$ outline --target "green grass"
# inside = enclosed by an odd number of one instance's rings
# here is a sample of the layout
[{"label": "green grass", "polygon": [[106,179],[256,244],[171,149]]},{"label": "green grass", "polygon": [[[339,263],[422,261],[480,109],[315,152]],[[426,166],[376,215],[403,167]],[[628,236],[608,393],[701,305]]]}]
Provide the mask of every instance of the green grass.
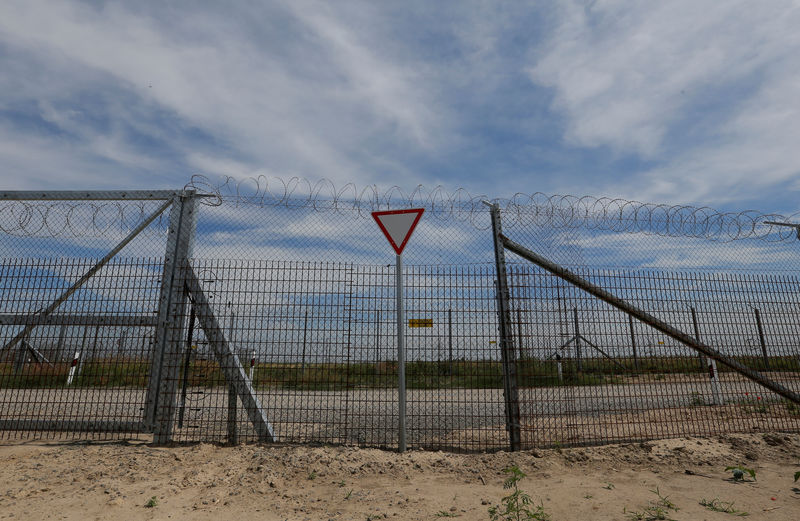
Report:
[{"label": "green grass", "polygon": [[[699,367],[696,357],[641,358],[639,370],[635,371],[632,359],[618,359],[623,368],[602,359],[585,359],[580,372],[575,360],[562,360],[563,381],[559,381],[556,361],[525,359],[516,362],[518,387],[584,386],[618,384],[631,381],[623,377],[664,378],[668,375],[682,374],[689,375],[705,374]],[[336,391],[361,388],[379,388],[392,389],[397,387],[397,363],[392,361],[376,363],[338,363],[320,364],[278,363],[257,365],[254,380],[258,389],[291,389],[311,391]],[[406,364],[406,383],[408,389],[503,388],[503,369],[500,361],[475,361],[455,360],[436,362],[413,361]],[[148,385],[150,362],[142,359],[110,358],[84,363],[72,387],[125,387],[142,388]],[[69,366],[68,362],[51,365],[28,363],[20,374],[15,374],[9,362],[1,362],[0,367],[0,388],[52,388],[65,387]],[[213,360],[192,360],[190,367],[188,385],[194,387],[215,387],[225,385],[225,380],[217,362]],[[772,357],[769,365],[773,371],[800,371],[797,359]],[[753,367],[764,361],[759,357],[742,357],[738,360]],[[728,370],[721,364],[717,364],[722,373]]]}]

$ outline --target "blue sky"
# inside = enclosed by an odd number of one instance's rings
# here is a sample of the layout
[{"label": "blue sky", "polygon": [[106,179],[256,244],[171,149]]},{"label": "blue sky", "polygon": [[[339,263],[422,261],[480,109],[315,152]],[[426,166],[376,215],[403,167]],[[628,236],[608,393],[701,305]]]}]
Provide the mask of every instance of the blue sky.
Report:
[{"label": "blue sky", "polygon": [[800,209],[796,195],[800,186],[800,9],[789,1],[539,2],[401,2],[280,0],[251,2],[135,2],[4,0],[0,5],[0,178],[3,189],[72,189],[171,188],[183,186],[193,174],[243,178],[253,175],[330,179],[336,185],[441,186],[499,197],[536,192],[615,196],[651,202],[706,204],[725,209],[754,209],[790,215]]}]

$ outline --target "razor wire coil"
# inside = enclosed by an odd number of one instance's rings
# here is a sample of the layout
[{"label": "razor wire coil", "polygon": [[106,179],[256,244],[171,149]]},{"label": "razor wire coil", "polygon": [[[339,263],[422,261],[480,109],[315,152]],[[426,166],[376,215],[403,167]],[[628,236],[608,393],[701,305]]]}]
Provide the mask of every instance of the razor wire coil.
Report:
[{"label": "razor wire coil", "polygon": [[[491,198],[491,202],[502,206],[504,227],[549,227],[557,229],[584,229],[612,233],[630,233],[674,237],[687,237],[726,242],[745,239],[779,242],[794,239],[797,233],[793,228],[770,224],[766,221],[790,223],[800,218],[800,212],[787,216],[750,210],[735,212],[720,211],[706,206],[676,205],[648,203],[617,198],[536,193],[530,194],[518,193],[509,198]],[[361,214],[393,208],[422,207],[438,219],[468,222],[478,229],[488,229],[490,225],[484,202],[490,198],[484,195],[474,195],[462,188],[449,192],[439,185],[430,190],[420,184],[408,192],[397,186],[382,189],[373,184],[358,190],[355,184],[349,183],[339,189],[329,180],[311,181],[295,177],[286,179],[261,176],[242,179],[225,176],[215,183],[205,176],[195,174],[185,187],[213,197],[203,199],[203,204],[220,206],[224,204],[313,209],[317,211],[357,212]]]}]

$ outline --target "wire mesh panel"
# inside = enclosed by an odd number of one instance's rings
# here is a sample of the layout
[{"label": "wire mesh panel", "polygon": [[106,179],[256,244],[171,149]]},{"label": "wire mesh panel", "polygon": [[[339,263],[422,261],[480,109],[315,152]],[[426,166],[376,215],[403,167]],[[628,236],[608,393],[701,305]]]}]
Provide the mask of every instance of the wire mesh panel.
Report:
[{"label": "wire mesh panel", "polygon": [[[155,315],[162,264],[160,259],[117,259],[106,265],[85,285],[60,306],[58,312],[47,316],[37,315],[94,265],[94,259],[4,259],[0,268],[0,383],[0,436],[25,436],[44,433],[60,436],[128,436],[143,430],[142,421],[151,362]],[[20,333],[26,333],[15,342]]]},{"label": "wire mesh panel", "polygon": [[[398,439],[398,417],[396,327],[393,266],[367,266],[335,263],[204,260],[194,259],[192,268],[198,273],[225,336],[233,346],[246,373],[251,374],[255,392],[278,441],[340,443],[395,447]],[[408,355],[406,373],[408,392],[408,446],[468,450],[505,447],[502,401],[502,377],[497,359],[492,270],[487,266],[410,267],[407,272]],[[255,441],[256,435],[240,400],[232,404],[219,359],[212,353],[203,331],[197,330],[185,352],[178,440],[229,440],[230,418],[235,418],[237,439]]]},{"label": "wire mesh panel", "polygon": [[[528,446],[593,443],[692,435],[800,429],[800,411],[796,405],[721,364],[716,364],[649,326],[530,264],[509,267],[514,325],[517,331],[520,398],[523,415],[523,442]],[[784,275],[771,276],[746,273],[673,272],[621,269],[606,270],[585,268],[574,270],[582,277],[680,329],[691,333],[716,349],[794,391],[800,390],[800,351],[797,344],[800,326],[792,310],[797,302],[797,278]]]}]

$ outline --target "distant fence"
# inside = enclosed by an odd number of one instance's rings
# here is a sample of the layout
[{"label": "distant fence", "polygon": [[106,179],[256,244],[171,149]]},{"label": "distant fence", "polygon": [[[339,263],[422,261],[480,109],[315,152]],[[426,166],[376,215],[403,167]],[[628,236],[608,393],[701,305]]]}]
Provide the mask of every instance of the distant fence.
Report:
[{"label": "distant fence", "polygon": [[[296,186],[278,193],[250,185],[248,192],[229,183],[205,189],[213,195],[198,206],[180,208],[174,194],[171,218],[158,217],[59,306],[47,312],[48,306],[93,266],[118,241],[152,214],[160,203],[144,200],[126,214],[125,203],[96,203],[80,234],[74,231],[82,202],[73,202],[68,227],[59,227],[54,202],[5,203],[0,251],[0,436],[137,437],[159,441],[240,441],[318,442],[395,448],[399,442],[393,256],[369,215],[369,210],[423,205],[428,211],[408,250],[406,263],[407,437],[408,447],[469,451],[509,449],[509,429],[520,432],[520,448],[591,444],[662,437],[773,430],[800,431],[799,406],[720,365],[713,376],[694,351],[535,266],[509,257],[510,329],[513,338],[518,424],[509,425],[506,379],[498,329],[497,284],[488,214],[477,198],[465,195],[336,192],[327,197],[310,185],[304,198]],[[797,392],[800,388],[800,324],[795,315],[800,295],[795,263],[800,245],[783,227],[764,224],[789,218],[751,213],[721,214],[712,211],[594,199],[519,196],[504,203],[511,233],[595,283]],[[181,263],[171,228],[182,211],[193,240]],[[33,226],[38,215],[49,224]],[[8,224],[9,211],[20,225]]]}]

